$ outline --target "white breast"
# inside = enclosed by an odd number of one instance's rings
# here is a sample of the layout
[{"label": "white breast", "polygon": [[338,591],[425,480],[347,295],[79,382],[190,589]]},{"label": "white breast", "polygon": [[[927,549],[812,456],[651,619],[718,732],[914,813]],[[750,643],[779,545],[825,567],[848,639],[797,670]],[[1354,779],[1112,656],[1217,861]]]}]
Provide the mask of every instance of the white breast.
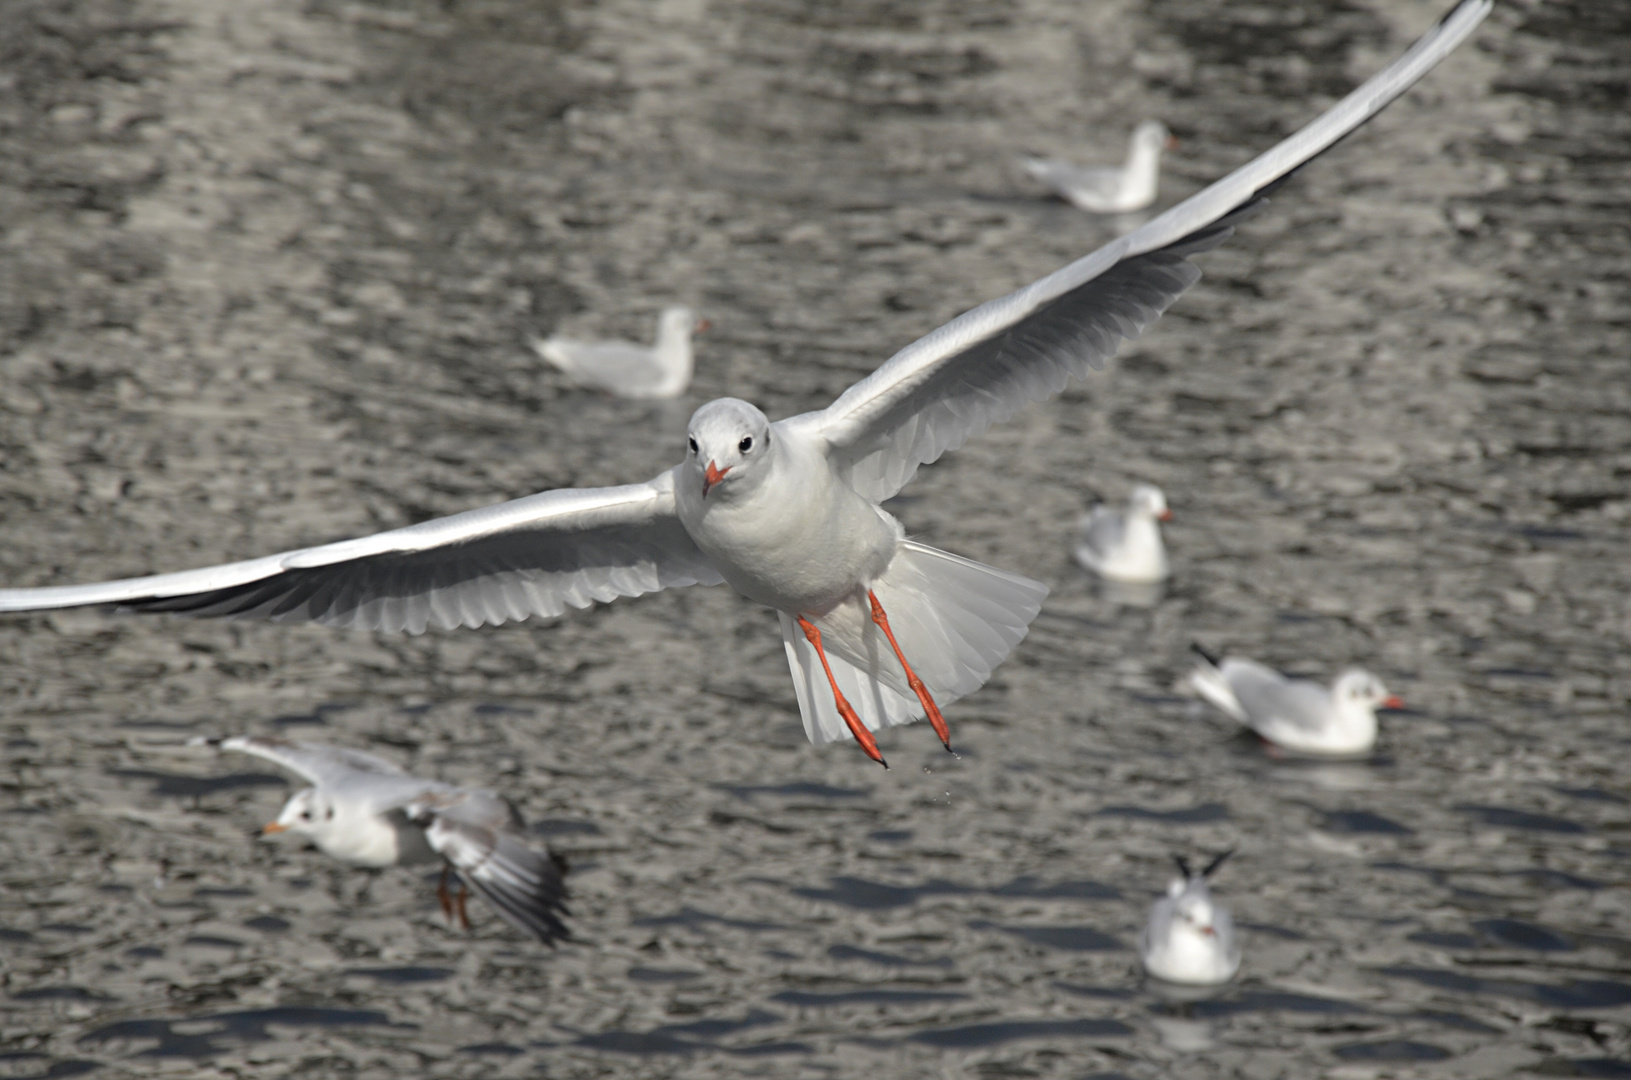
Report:
[{"label": "white breast", "polygon": [[313,835],[313,840],[322,851],[331,856],[355,864],[380,867],[429,861],[436,857],[424,837],[423,830],[406,821],[400,814],[383,814],[367,812],[338,803],[334,820]]},{"label": "white breast", "polygon": [[904,535],[898,523],[837,478],[823,455],[783,435],[768,466],[770,473],[752,491],[726,499],[681,489],[676,493],[680,518],[693,539],[735,589],[758,603],[795,614],[821,615],[869,584],[888,567]]}]

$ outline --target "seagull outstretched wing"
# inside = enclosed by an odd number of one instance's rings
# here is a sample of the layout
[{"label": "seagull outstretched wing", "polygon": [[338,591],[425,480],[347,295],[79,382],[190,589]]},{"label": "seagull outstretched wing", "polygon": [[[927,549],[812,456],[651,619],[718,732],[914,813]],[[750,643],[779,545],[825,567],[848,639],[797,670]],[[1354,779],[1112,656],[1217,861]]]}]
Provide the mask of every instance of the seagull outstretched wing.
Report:
[{"label": "seagull outstretched wing", "polygon": [[555,490],[375,535],[203,569],[87,585],[0,590],[0,612],[108,605],[124,610],[267,618],[276,621],[310,621],[351,628],[410,632],[505,623],[682,585],[721,583],[721,578],[675,517],[672,473],[666,472],[650,482],[610,488]]},{"label": "seagull outstretched wing", "polygon": [[1378,113],[1458,46],[1488,14],[1493,0],[1464,0],[1407,51],[1302,130],[1239,169],[1127,235],[1012,294],[976,307],[901,350],[872,374],[852,386],[827,409],[783,420],[823,440],[858,491],[878,502],[895,495],[925,465],[1029,403],[1060,393],[1070,378],[1103,366],[1124,339],[1138,338],[1201,274],[1188,257],[1216,246],[1230,235],[1234,224],[1258,207],[1270,189]]}]

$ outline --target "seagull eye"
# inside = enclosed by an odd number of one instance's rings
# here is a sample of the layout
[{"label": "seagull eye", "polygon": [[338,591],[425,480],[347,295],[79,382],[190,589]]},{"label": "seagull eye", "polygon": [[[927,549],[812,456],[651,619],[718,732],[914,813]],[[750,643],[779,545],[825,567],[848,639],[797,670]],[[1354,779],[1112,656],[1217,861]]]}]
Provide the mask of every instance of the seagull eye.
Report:
[{"label": "seagull eye", "polygon": [[690,452],[694,454],[699,452],[699,449],[697,441],[694,437],[687,438]]},{"label": "seagull eye", "polygon": [[304,810],[301,814],[302,820],[309,821],[312,819],[312,813],[308,810]]},{"label": "seagull eye", "polygon": [[753,439],[750,435],[740,441],[738,449],[743,454],[750,452],[753,446]]},{"label": "seagull eye", "polygon": [[331,807],[326,810],[325,818],[329,820],[333,820],[335,810]]}]

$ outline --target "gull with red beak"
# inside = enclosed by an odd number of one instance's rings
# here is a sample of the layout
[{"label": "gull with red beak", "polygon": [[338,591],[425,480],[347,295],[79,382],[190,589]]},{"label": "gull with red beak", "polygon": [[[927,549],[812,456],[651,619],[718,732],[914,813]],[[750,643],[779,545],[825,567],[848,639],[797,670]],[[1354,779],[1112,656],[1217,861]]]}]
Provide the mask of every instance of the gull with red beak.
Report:
[{"label": "gull with red beak", "polygon": [[686,459],[649,481],[610,488],[550,491],[381,534],[196,570],[98,584],[0,590],[0,612],[109,604],[123,610],[310,621],[351,628],[411,632],[504,623],[682,585],[727,583],[752,600],[776,608],[805,730],[813,743],[853,738],[873,760],[884,761],[873,732],[926,716],[949,747],[942,707],[980,687],[1025,634],[1047,591],[1040,583],[911,541],[882,505],[912,479],[918,468],[1105,363],[1124,339],[1138,338],[1201,275],[1191,258],[1222,244],[1288,175],[1366,122],[1446,57],[1487,16],[1491,0],[1465,0],[1404,54],[1291,138],[1126,236],[1007,296],[972,309],[905,348],[826,407],[772,423],[753,405],[729,397],[706,404],[690,420]]},{"label": "gull with red beak", "polygon": [[[382,758],[354,749],[256,736],[237,736],[216,743],[221,749],[249,754],[274,763],[313,785],[293,793],[276,819],[261,830],[263,836],[287,833],[308,839],[324,853],[350,863],[377,868],[443,861],[444,870],[438,892],[444,914],[469,928],[464,884],[476,889],[514,927],[548,945],[567,935],[563,863],[551,853],[534,848],[523,835],[524,825],[512,805],[491,793],[413,777]],[[456,895],[447,889],[449,874],[456,869],[461,885]]]},{"label": "gull with red beak", "polygon": [[1204,698],[1274,746],[1296,754],[1329,757],[1353,757],[1371,752],[1378,732],[1376,708],[1403,708],[1402,698],[1389,693],[1379,678],[1362,669],[1352,668],[1341,673],[1330,688],[1306,680],[1290,679],[1266,666],[1244,658],[1219,659],[1197,645],[1191,646],[1203,660],[1189,676],[1189,685]]},{"label": "gull with red beak", "polygon": [[1074,552],[1079,564],[1109,581],[1130,584],[1150,584],[1165,580],[1170,572],[1159,524],[1172,518],[1162,491],[1153,485],[1139,484],[1133,488],[1125,514],[1099,504],[1081,520],[1081,536]]},{"label": "gull with red beak", "polygon": [[1183,856],[1174,856],[1182,876],[1171,881],[1166,894],[1152,905],[1149,918],[1140,940],[1140,957],[1146,972],[1165,982],[1193,985],[1216,985],[1228,982],[1236,974],[1240,963],[1240,951],[1229,911],[1212,899],[1207,879],[1233,854],[1232,850],[1219,855],[1197,875]]}]

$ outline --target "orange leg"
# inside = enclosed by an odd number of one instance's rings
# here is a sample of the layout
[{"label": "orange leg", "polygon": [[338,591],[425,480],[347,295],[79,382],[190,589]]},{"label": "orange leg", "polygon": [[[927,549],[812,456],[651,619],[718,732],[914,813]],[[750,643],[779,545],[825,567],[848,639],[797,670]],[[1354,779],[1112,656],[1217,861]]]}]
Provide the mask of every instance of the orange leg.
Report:
[{"label": "orange leg", "polygon": [[800,615],[797,622],[817,652],[833,692],[837,708],[857,742],[867,755],[887,768],[887,763],[881,754],[872,735],[866,728],[837,685],[821,644],[821,633],[815,625]]},{"label": "orange leg", "polygon": [[445,862],[438,886],[438,899],[445,918],[451,925],[454,915],[454,908],[453,899],[447,887],[451,868]]},{"label": "orange leg", "polygon": [[454,900],[454,904],[462,929],[469,931],[471,926],[466,907],[469,891],[461,878],[458,892]]},{"label": "orange leg", "polygon": [[946,749],[950,752],[949,729],[943,716],[924,683],[915,673],[902,652],[893,634],[883,607],[870,589],[868,595],[870,601],[873,621],[885,634],[904,670],[908,684],[922,704],[933,727]]}]

